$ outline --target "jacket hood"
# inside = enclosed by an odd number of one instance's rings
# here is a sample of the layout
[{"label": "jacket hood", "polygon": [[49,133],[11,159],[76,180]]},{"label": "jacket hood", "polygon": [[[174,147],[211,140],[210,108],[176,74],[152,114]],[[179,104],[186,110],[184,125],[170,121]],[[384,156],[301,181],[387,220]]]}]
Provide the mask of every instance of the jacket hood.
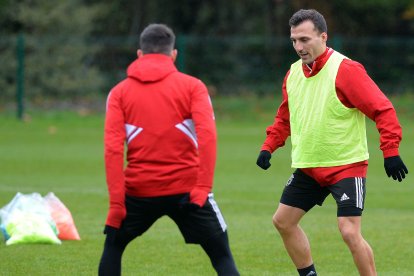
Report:
[{"label": "jacket hood", "polygon": [[147,54],[133,61],[129,66],[127,70],[127,75],[128,77],[137,79],[143,82],[155,82],[159,81],[163,79],[170,74],[177,71],[177,70],[171,57],[161,54]]}]

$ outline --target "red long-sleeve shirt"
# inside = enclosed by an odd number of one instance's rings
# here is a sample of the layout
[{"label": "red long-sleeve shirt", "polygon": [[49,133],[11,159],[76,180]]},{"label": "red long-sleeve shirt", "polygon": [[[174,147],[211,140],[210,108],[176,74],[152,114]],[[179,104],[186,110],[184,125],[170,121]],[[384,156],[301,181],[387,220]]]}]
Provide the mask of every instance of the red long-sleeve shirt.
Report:
[{"label": "red long-sleeve shirt", "polygon": [[[392,104],[368,75],[363,66],[358,62],[348,59],[344,59],[339,68],[335,82],[337,95],[340,101],[346,106],[350,108],[357,108],[369,118],[375,122],[380,135],[380,148],[383,152],[384,158],[399,155],[398,150],[400,142],[402,138],[402,130],[397,118],[395,110]],[[290,133],[290,117],[288,105],[288,97],[286,89],[286,81],[290,71],[288,71],[284,79],[282,88],[283,100],[278,110],[273,124],[266,129],[267,135],[261,149],[266,150],[272,153],[278,148],[283,146]],[[367,169],[367,161],[360,162],[341,166],[317,168],[301,168],[304,172],[313,177],[322,185],[330,185],[335,183],[344,178],[351,177],[365,177]],[[314,76],[321,70],[334,50],[328,47],[325,52],[315,60],[311,66],[303,64],[303,72],[307,78]]]},{"label": "red long-sleeve shirt", "polygon": [[[216,159],[216,129],[212,107],[206,86],[199,80],[188,75],[178,72],[171,57],[160,54],[147,54],[133,62],[127,69],[127,78],[113,88],[108,96],[104,134],[106,178],[109,194],[110,206],[106,224],[115,227],[119,227],[125,215],[125,194],[140,197],[152,197],[179,194],[190,192],[190,201],[202,206],[212,188],[215,163]],[[127,165],[124,169],[124,145],[127,145]]]}]

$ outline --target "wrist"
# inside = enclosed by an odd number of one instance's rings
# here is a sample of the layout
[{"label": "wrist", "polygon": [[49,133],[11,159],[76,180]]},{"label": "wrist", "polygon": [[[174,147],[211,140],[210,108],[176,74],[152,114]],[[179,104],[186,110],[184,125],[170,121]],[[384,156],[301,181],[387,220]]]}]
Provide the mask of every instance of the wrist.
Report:
[{"label": "wrist", "polygon": [[383,158],[393,157],[394,156],[398,156],[399,154],[399,149],[397,148],[393,148],[389,149],[383,150]]},{"label": "wrist", "polygon": [[270,153],[274,152],[273,151],[271,148],[265,145],[263,145],[261,149],[261,151],[268,151]]}]

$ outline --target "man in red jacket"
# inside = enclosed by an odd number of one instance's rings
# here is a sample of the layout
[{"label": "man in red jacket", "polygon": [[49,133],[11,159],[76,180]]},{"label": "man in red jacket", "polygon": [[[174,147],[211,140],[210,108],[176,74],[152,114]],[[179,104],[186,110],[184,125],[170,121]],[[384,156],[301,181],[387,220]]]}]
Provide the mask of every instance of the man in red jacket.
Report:
[{"label": "man in red jacket", "polygon": [[[140,35],[140,48],[137,53],[139,57],[128,68],[126,78],[115,86],[108,94],[104,134],[106,179],[109,193],[109,209],[104,232],[106,236],[104,248],[99,267],[99,275],[121,275],[121,257],[128,243],[148,230],[155,221],[165,215],[169,217],[176,223],[186,242],[200,244],[209,257],[214,268],[219,275],[239,275],[229,247],[226,224],[212,194],[213,179],[216,159],[216,130],[212,104],[206,87],[200,80],[179,72],[173,64],[178,52],[174,49],[175,35],[168,26],[161,24],[150,24]],[[127,164],[124,169],[124,145],[126,145],[126,156]]]},{"label": "man in red jacket", "polygon": [[392,104],[368,75],[361,64],[347,58],[326,45],[328,36],[326,22],[322,15],[315,10],[300,10],[293,15],[289,21],[292,44],[300,59],[292,65],[285,78],[282,89],[283,100],[278,110],[273,124],[266,129],[267,136],[263,144],[256,164],[266,171],[270,166],[271,154],[284,144],[287,138],[291,135],[292,149],[292,167],[296,168],[286,185],[273,218],[273,222],[281,236],[287,251],[301,276],[317,275],[313,263],[309,242],[299,223],[303,216],[316,205],[321,205],[329,193],[336,199],[338,226],[341,234],[351,253],[360,275],[376,275],[374,256],[370,246],[361,234],[361,219],[366,191],[366,177],[368,162],[368,155],[365,128],[365,115],[374,121],[380,134],[381,149],[384,157],[384,165],[387,175],[395,180],[402,181],[408,171],[400,157],[398,148],[402,137],[402,131]]}]

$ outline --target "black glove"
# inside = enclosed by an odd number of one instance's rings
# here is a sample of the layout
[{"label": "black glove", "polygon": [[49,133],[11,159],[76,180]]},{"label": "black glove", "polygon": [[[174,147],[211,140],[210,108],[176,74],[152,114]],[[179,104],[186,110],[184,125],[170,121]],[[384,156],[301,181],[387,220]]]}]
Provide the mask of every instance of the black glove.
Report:
[{"label": "black glove", "polygon": [[400,157],[401,156],[392,156],[394,157],[389,157],[384,159],[384,166],[386,173],[388,177],[391,177],[395,180],[399,179],[397,180],[400,182],[405,178],[405,174],[408,174],[408,170],[403,162]]},{"label": "black glove", "polygon": [[257,160],[256,164],[260,167],[265,170],[267,170],[271,165],[269,161],[271,158],[271,154],[270,152],[266,150],[262,150],[259,155],[257,159]]},{"label": "black glove", "polygon": [[181,208],[186,211],[194,211],[201,208],[202,207],[197,204],[190,202],[190,194],[188,193],[187,195],[186,193],[180,201],[179,204],[180,208]]}]

